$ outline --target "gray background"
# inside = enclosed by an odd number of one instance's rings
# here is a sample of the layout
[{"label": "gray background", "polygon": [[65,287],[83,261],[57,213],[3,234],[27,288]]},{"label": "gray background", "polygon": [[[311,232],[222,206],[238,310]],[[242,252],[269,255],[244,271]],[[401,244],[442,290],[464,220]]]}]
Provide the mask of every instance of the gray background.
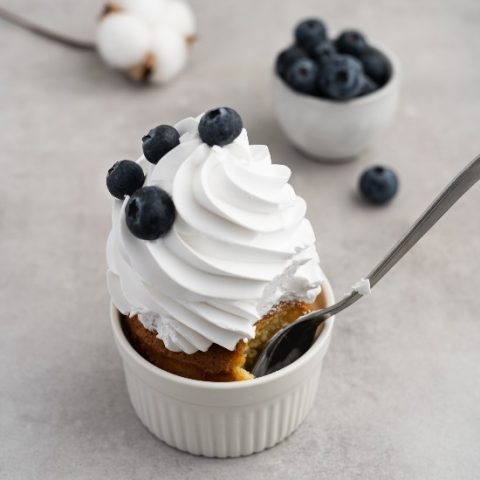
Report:
[{"label": "gray background", "polygon": [[[107,168],[118,159],[139,157],[141,136],[153,125],[177,120],[217,105],[232,105],[241,112],[253,142],[269,145],[274,161],[292,167],[294,188],[307,199],[324,267],[339,295],[370,269],[458,169],[479,152],[480,10],[479,0],[421,1],[196,0],[192,3],[198,15],[201,39],[184,74],[165,89],[135,87],[107,68],[92,54],[77,52],[42,40],[0,22],[0,181],[0,478],[201,479],[285,478],[326,479],[478,479],[480,474],[480,245],[480,187],[470,193],[414,251],[377,287],[375,294],[339,317],[314,410],[296,434],[274,449],[248,458],[229,460],[204,459],[177,452],[154,439],[139,422],[129,404],[120,365],[109,330],[104,247],[110,224],[110,199],[103,182]],[[394,124],[371,149],[354,163],[330,167],[304,159],[290,147],[272,118],[270,67],[275,53],[289,41],[291,27],[298,18],[314,13],[325,18],[333,31],[355,25],[397,53],[404,67],[401,105]],[[42,23],[85,39],[93,37],[94,18],[101,5],[96,1],[10,0],[1,3]],[[365,166],[379,162],[395,167],[403,183],[398,198],[387,208],[370,208],[358,201],[355,192],[358,175]]]}]

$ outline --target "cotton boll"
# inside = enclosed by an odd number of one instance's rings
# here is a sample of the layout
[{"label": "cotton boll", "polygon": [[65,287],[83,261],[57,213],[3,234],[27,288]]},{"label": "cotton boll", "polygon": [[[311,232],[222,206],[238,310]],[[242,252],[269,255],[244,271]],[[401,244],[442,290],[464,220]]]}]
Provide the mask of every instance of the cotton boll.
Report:
[{"label": "cotton boll", "polygon": [[184,36],[177,31],[163,25],[155,30],[152,37],[152,50],[155,60],[155,68],[151,78],[153,82],[165,83],[174,78],[184,67],[187,61],[188,52]]},{"label": "cotton boll", "polygon": [[164,16],[166,8],[167,8],[168,0],[113,0],[115,4],[131,13],[136,15],[141,18],[149,24],[158,25],[158,24]]},{"label": "cotton boll", "polygon": [[150,48],[150,34],[144,23],[137,17],[129,13],[119,12],[105,16],[99,23],[97,30],[96,38],[97,50],[106,63],[117,68],[126,69],[142,63]]},{"label": "cotton boll", "polygon": [[196,31],[196,22],[192,10],[183,0],[109,0],[99,23],[97,30],[97,49],[99,54],[106,63],[121,70],[134,80],[141,81],[152,81],[158,83],[166,83],[175,77],[186,65],[189,52],[188,45],[193,38]]},{"label": "cotton boll", "polygon": [[186,37],[193,36],[196,32],[196,20],[193,12],[190,6],[182,0],[168,0],[166,3],[166,10],[164,20],[167,24],[181,33]]}]

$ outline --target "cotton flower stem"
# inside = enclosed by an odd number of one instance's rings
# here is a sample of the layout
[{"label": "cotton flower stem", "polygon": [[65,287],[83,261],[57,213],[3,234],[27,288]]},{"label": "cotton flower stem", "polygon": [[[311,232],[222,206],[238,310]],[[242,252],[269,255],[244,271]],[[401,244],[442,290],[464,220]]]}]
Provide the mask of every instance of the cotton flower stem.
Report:
[{"label": "cotton flower stem", "polygon": [[35,24],[30,21],[10,12],[2,7],[0,7],[0,18],[8,22],[26,30],[36,35],[44,38],[64,45],[73,48],[81,50],[93,51],[97,50],[94,43],[74,39]]}]

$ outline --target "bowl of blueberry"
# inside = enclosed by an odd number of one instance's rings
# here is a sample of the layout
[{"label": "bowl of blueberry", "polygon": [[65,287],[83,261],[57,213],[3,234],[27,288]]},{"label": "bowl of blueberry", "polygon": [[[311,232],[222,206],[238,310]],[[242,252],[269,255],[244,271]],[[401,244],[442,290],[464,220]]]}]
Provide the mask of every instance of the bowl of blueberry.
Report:
[{"label": "bowl of blueberry", "polygon": [[376,136],[387,126],[395,111],[399,92],[399,64],[395,56],[385,48],[371,45],[364,34],[356,30],[344,30],[333,40],[328,38],[326,26],[320,19],[311,18],[301,21],[296,27],[294,44],[279,53],[275,63],[274,86],[274,106],[277,119],[283,131],[296,148],[316,159],[331,160],[345,160],[354,158],[368,147]]}]

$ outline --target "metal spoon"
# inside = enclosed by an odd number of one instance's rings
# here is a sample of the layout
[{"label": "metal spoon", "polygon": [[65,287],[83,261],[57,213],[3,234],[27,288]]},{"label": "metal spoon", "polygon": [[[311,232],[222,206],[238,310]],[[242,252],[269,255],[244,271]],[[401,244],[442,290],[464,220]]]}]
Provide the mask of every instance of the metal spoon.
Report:
[{"label": "metal spoon", "polygon": [[[303,355],[312,345],[318,336],[319,328],[328,318],[340,312],[350,306],[363,296],[357,291],[354,290],[335,304],[327,308],[312,312],[300,318],[292,324],[288,325],[274,335],[259,356],[252,371],[254,377],[260,377],[276,371],[292,363]],[[366,278],[370,283],[370,287],[374,287],[397,263],[432,227],[480,178],[480,155],[459,173],[420,217],[390,252],[370,273]]]}]

